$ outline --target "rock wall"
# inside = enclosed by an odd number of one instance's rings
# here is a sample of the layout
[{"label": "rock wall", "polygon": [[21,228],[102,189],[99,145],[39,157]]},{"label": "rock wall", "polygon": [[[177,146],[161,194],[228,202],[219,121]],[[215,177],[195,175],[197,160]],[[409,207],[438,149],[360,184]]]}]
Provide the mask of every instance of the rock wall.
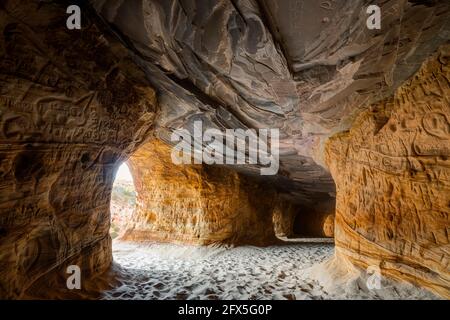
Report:
[{"label": "rock wall", "polygon": [[275,230],[275,234],[279,237],[285,237],[289,238],[289,237],[293,236],[293,226],[295,217],[297,210],[297,206],[294,204],[287,201],[280,201],[274,210],[273,215],[273,222]]},{"label": "rock wall", "polygon": [[[370,104],[391,96],[397,87],[413,75],[425,59],[450,38],[450,1],[385,0],[381,1],[357,0],[326,1],[310,0],[250,0],[216,1],[194,0],[189,1],[171,0],[90,0],[96,10],[130,42],[134,44],[140,64],[151,76],[152,83],[158,90],[162,116],[158,120],[160,134],[173,129],[191,127],[194,121],[201,119],[208,126],[220,129],[231,128],[280,128],[280,174],[292,181],[289,192],[296,202],[333,201],[328,193],[335,193],[333,180],[324,168],[323,144],[332,134],[349,129],[355,117]],[[369,30],[366,23],[368,16],[366,9],[371,4],[379,4],[382,14],[382,30]],[[278,187],[285,187],[283,180]]]},{"label": "rock wall", "polygon": [[66,5],[53,3],[25,0],[21,1],[2,1],[0,8],[0,247],[0,298],[20,298],[34,282],[48,274],[65,273],[65,265],[76,262],[82,269],[82,281],[107,269],[111,262],[111,243],[109,235],[109,201],[115,169],[142,141],[150,129],[155,113],[155,93],[147,84],[143,73],[131,63],[126,50],[99,25],[93,22],[93,12],[83,11],[83,30],[68,30],[66,26]]},{"label": "rock wall", "polygon": [[370,265],[379,265],[383,272],[396,278],[410,280],[435,291],[445,297],[450,298],[449,239],[450,211],[450,45],[441,48],[438,54],[426,62],[418,73],[398,89],[394,97],[374,106],[358,118],[350,131],[335,136],[327,143],[326,158],[337,186],[336,229],[335,237],[337,248],[337,253],[364,267]]},{"label": "rock wall", "polygon": [[123,237],[126,240],[152,240],[199,244],[204,245],[214,243],[268,245],[276,241],[272,219],[272,213],[277,202],[277,194],[270,186],[259,184],[226,167],[220,167],[201,165],[174,165],[171,160],[171,148],[158,140],[153,140],[142,147],[130,158],[129,162],[138,195],[136,213]]}]

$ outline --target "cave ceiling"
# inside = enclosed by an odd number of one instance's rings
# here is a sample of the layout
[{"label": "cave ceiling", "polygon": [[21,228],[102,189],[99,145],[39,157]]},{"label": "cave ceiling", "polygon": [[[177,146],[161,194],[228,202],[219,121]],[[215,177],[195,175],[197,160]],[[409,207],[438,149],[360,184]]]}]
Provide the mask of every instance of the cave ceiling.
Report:
[{"label": "cave ceiling", "polygon": [[[194,121],[201,119],[205,126],[216,128],[278,128],[280,132],[280,169],[278,175],[271,178],[280,189],[300,201],[314,201],[334,198],[334,183],[323,161],[323,147],[326,140],[335,133],[348,130],[354,118],[372,104],[391,96],[395,89],[416,72],[424,60],[450,39],[450,3],[446,1],[407,1],[403,0],[375,1],[382,9],[382,30],[369,30],[365,24],[368,17],[366,9],[374,1],[352,0],[319,1],[313,0],[232,0],[228,1],[198,0],[90,0],[92,6],[131,51],[136,62],[146,73],[149,80],[157,90],[160,112],[155,126],[157,136],[168,143],[171,130],[178,128],[192,128]],[[251,174],[256,171],[251,166],[237,169]]]}]

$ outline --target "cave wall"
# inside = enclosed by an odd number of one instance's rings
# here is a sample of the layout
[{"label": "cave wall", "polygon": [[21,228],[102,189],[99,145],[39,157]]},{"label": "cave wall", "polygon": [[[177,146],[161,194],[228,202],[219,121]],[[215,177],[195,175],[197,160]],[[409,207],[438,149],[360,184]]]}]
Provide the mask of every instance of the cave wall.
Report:
[{"label": "cave wall", "polygon": [[94,13],[83,11],[83,30],[68,30],[66,26],[66,4],[25,1],[2,1],[0,8],[0,251],[0,298],[20,298],[38,280],[49,274],[65,274],[67,264],[76,263],[82,268],[82,281],[107,269],[112,261],[109,231],[109,203],[115,168],[144,140],[150,128],[156,111],[155,92],[148,86],[143,73],[132,64],[126,50],[93,20]]},{"label": "cave wall", "polygon": [[273,221],[275,233],[277,237],[285,237],[289,238],[289,237],[293,236],[293,226],[295,217],[297,210],[297,205],[291,202],[287,201],[280,201],[275,207],[273,213]]},{"label": "cave wall", "polygon": [[327,162],[336,183],[337,193],[335,241],[337,246],[336,253],[362,266],[378,265],[385,274],[401,279],[410,280],[435,291],[445,297],[450,298],[449,239],[450,213],[450,46],[446,45],[423,65],[419,72],[397,90],[394,97],[375,105],[356,120],[351,130],[334,136],[327,144],[326,153]]},{"label": "cave wall", "polygon": [[137,206],[135,214],[122,239],[126,240],[147,241],[151,240],[208,245],[214,243],[238,245],[244,244],[263,245],[273,244],[276,240],[272,218],[272,213],[278,202],[276,191],[266,184],[260,184],[224,166],[190,165],[174,165],[171,159],[171,147],[156,139],[147,143],[136,151],[129,160],[129,165],[134,178],[137,195]]}]

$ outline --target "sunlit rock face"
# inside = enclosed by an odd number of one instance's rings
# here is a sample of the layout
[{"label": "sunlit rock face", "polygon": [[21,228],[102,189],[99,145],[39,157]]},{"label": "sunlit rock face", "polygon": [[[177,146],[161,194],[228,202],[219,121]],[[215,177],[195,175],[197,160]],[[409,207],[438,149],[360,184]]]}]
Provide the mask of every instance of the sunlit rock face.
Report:
[{"label": "sunlit rock face", "polygon": [[116,165],[138,146],[151,125],[155,114],[155,93],[147,83],[143,73],[129,60],[127,51],[97,25],[87,11],[83,17],[84,28],[80,31],[69,31],[66,27],[66,6],[25,1],[2,1],[0,8],[0,270],[0,298],[20,298],[35,281],[45,275],[65,274],[67,264],[79,264],[83,273],[83,280],[108,268],[112,259],[109,232],[109,199]]},{"label": "sunlit rock face", "polygon": [[327,144],[327,161],[336,182],[337,190],[336,225],[336,243],[338,252],[361,266],[377,265],[387,274],[398,278],[412,280],[446,297],[450,297],[449,253],[450,199],[450,48],[448,44],[425,63],[418,73],[398,89],[393,97],[375,105],[357,119],[351,130],[333,137]]},{"label": "sunlit rock face", "polygon": [[122,239],[127,240],[148,241],[153,240],[206,245],[214,243],[238,245],[243,244],[263,245],[274,244],[276,240],[272,218],[272,213],[277,203],[277,194],[272,187],[259,184],[247,177],[225,167],[198,165],[174,165],[171,160],[171,148],[159,140],[152,140],[135,152],[129,161],[134,180],[138,198],[136,212]]}]

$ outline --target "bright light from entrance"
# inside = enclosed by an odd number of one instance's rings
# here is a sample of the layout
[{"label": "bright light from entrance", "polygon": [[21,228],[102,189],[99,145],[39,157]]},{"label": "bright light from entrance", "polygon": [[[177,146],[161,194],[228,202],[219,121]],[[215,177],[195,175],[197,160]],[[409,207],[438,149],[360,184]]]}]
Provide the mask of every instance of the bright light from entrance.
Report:
[{"label": "bright light from entrance", "polygon": [[119,238],[124,233],[127,224],[130,220],[134,211],[136,204],[136,192],[135,190],[132,176],[128,166],[124,162],[117,172],[112,191],[111,200],[111,206],[110,210],[111,214],[111,225],[110,234],[113,239]]},{"label": "bright light from entrance", "polygon": [[133,180],[130,170],[126,163],[123,163],[119,168],[119,169],[116,175],[116,181],[125,181],[132,182]]}]

